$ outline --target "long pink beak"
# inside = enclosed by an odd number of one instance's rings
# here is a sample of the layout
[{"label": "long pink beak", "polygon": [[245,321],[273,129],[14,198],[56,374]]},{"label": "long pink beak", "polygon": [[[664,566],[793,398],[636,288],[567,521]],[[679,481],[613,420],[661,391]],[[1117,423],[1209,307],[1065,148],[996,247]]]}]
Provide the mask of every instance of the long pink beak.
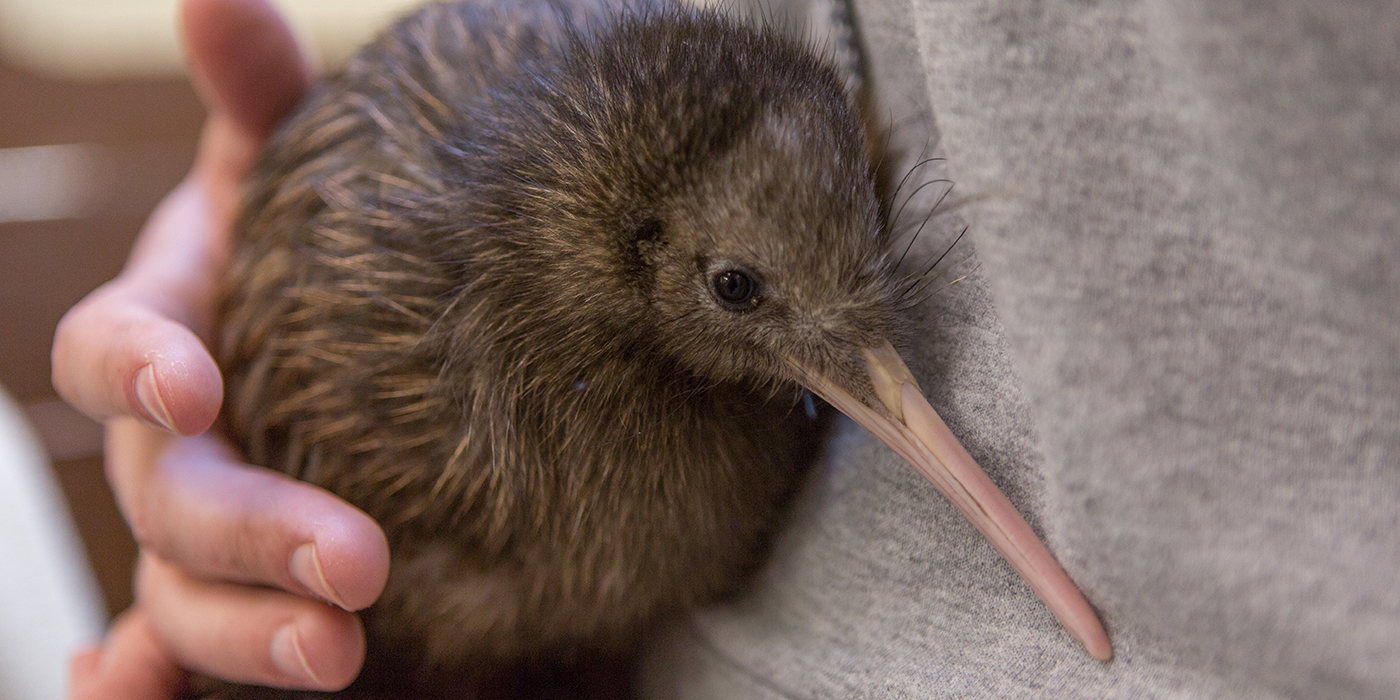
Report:
[{"label": "long pink beak", "polygon": [[823,375],[797,367],[808,388],[857,422],[903,457],[955,505],[1021,575],[1059,621],[1097,659],[1108,662],[1113,656],[1112,646],[1097,615],[1071,579],[1000,490],[980,468],[925,399],[904,362],[888,343],[881,347],[862,350],[869,376],[884,411],[869,406]]}]

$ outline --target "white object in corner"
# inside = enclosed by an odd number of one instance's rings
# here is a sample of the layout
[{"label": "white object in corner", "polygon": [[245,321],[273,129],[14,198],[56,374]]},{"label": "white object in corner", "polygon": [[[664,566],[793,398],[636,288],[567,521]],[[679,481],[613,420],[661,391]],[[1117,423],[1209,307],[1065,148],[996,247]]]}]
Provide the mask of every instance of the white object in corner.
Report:
[{"label": "white object in corner", "polygon": [[18,405],[0,388],[0,700],[61,700],[66,692],[70,656],[77,648],[101,639],[105,616],[98,595],[98,590],[47,459]]}]

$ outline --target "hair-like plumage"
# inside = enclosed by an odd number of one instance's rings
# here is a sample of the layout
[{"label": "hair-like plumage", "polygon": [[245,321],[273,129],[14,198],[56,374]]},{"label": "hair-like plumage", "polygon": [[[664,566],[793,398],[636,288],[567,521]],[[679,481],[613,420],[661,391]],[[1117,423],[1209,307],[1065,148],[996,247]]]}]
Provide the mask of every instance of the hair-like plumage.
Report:
[{"label": "hair-like plumage", "polygon": [[[390,655],[429,672],[455,673],[475,664],[543,663],[623,650],[657,616],[703,603],[731,591],[752,567],[815,448],[818,425],[802,411],[784,356],[826,369],[832,345],[890,336],[901,287],[894,282],[861,127],[834,69],[774,31],[737,26],[717,14],[659,2],[622,9],[536,1],[432,5],[395,27],[320,86],[272,139],[243,207],[221,314],[228,425],[252,460],[326,487],[362,508],[386,528],[393,556],[389,586],[365,617],[373,654]],[[769,294],[752,312],[721,309],[708,285],[714,270],[729,264],[749,270]]]}]

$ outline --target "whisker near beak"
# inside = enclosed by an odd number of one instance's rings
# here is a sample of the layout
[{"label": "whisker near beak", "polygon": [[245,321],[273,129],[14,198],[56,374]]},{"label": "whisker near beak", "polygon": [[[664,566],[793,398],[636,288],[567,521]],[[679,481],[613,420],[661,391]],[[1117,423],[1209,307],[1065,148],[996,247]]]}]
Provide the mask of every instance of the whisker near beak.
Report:
[{"label": "whisker near beak", "polygon": [[889,343],[862,351],[870,381],[881,406],[870,406],[826,376],[799,366],[798,370],[808,388],[860,424],[909,462],[959,509],[1020,574],[1070,634],[1080,641],[1093,657],[1106,662],[1113,657],[1112,646],[1096,613],[1070,578],[1001,491],[980,468],[920,392],[908,368]]}]

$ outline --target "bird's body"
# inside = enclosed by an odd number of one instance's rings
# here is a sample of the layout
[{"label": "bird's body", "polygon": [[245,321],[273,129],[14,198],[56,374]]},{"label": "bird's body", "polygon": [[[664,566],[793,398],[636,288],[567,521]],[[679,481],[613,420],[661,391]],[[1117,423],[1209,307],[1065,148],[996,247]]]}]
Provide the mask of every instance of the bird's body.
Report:
[{"label": "bird's body", "polygon": [[[686,296],[709,296],[700,247],[676,242],[680,235],[704,238],[731,257],[756,254],[820,269],[832,255],[863,265],[885,253],[862,134],[835,72],[794,43],[702,13],[659,4],[627,11],[527,1],[433,6],[393,29],[319,89],[274,138],[256,175],[241,218],[221,316],[229,425],[251,459],[325,487],[365,510],[385,527],[393,555],[388,589],[366,616],[372,652],[406,657],[430,672],[514,661],[543,662],[623,649],[657,616],[713,600],[742,582],[816,448],[819,423],[798,402],[800,388],[741,365],[726,348],[708,349],[706,321]],[[810,227],[805,236],[767,241],[752,231],[757,220]],[[834,225],[859,227],[867,239],[813,249]],[[674,272],[701,267],[699,290]]]},{"label": "bird's body", "polygon": [[[820,422],[799,401],[804,384],[862,423],[929,475],[1033,582],[1049,577],[1053,599],[1078,598],[1070,616],[1093,612],[1003,497],[976,468],[924,401],[889,343],[901,335],[896,313],[911,285],[897,279],[860,121],[835,69],[782,34],[658,0],[612,8],[588,1],[476,2],[429,6],[387,32],[315,91],[273,138],[256,172],[237,227],[221,313],[227,424],[250,459],[326,487],[383,524],[393,553],[388,587],[365,617],[371,668],[431,688],[447,679],[479,679],[497,669],[550,666],[626,653],[648,623],[732,592],[751,571],[819,444]],[[952,443],[953,476],[939,478]]]}]

